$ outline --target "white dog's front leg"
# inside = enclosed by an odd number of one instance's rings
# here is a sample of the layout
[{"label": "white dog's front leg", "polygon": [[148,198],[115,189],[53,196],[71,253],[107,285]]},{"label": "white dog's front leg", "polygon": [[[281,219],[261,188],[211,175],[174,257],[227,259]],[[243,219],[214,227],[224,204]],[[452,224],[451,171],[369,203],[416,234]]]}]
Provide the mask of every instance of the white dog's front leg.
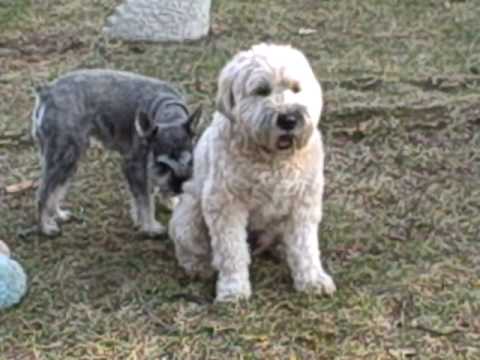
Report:
[{"label": "white dog's front leg", "polygon": [[292,224],[292,228],[286,233],[284,238],[286,249],[287,260],[291,270],[296,290],[330,295],[336,291],[336,287],[331,277],[326,273],[321,264],[318,240],[318,226],[316,223],[306,222],[304,223],[296,223]]},{"label": "white dog's front leg", "polygon": [[216,302],[234,301],[243,298],[249,298],[251,294],[251,287],[249,279],[249,272],[250,256],[247,241],[247,230],[246,232],[248,212],[240,205],[232,201],[227,201],[217,194],[209,198],[204,203],[204,212],[205,220],[209,229],[211,239],[212,259],[212,265],[218,271],[218,275],[216,297]]}]

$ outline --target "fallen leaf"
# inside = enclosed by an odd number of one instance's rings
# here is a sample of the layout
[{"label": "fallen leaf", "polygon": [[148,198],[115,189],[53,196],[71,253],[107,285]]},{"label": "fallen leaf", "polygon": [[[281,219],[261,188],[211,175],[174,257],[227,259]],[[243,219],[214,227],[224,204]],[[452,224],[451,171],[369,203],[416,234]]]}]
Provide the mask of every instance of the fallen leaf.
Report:
[{"label": "fallen leaf", "polygon": [[9,193],[15,193],[20,192],[31,189],[37,187],[38,183],[36,181],[30,180],[26,180],[21,182],[7,186],[6,187],[6,192]]},{"label": "fallen leaf", "polygon": [[405,359],[409,357],[412,357],[416,355],[416,349],[412,348],[403,348],[401,349],[393,349],[389,350],[390,355],[398,359]]},{"label": "fallen leaf", "polygon": [[306,28],[301,28],[298,30],[298,34],[301,35],[310,35],[316,33],[317,31],[316,29]]}]

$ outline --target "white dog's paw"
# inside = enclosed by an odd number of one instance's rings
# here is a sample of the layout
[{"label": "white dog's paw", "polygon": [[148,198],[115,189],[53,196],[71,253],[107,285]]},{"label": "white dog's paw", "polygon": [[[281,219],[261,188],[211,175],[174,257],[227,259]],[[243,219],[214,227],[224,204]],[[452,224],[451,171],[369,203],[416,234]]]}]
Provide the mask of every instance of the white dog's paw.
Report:
[{"label": "white dog's paw", "polygon": [[235,274],[227,276],[219,274],[217,282],[216,302],[233,302],[237,301],[241,299],[246,299],[250,298],[251,294],[251,287],[247,274],[247,276]]},{"label": "white dog's paw", "polygon": [[73,216],[73,214],[71,211],[58,208],[56,211],[56,215],[57,219],[61,222],[67,222],[71,220]]},{"label": "white dog's paw", "polygon": [[154,221],[148,224],[144,224],[141,228],[141,232],[145,235],[149,237],[157,237],[165,235],[167,231],[166,227],[162,225],[162,224],[156,221]]},{"label": "white dog's paw", "polygon": [[331,276],[324,272],[320,271],[315,271],[310,274],[304,275],[300,277],[295,280],[295,287],[297,291],[306,292],[322,295],[323,294],[328,295],[332,295],[336,290],[336,286]]}]

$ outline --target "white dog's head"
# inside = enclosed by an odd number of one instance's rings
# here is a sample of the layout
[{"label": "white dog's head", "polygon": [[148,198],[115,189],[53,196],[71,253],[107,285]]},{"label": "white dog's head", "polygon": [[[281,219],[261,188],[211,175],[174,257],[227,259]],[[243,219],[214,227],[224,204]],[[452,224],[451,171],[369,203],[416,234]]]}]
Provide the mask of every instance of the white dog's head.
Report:
[{"label": "white dog's head", "polygon": [[259,147],[269,152],[281,153],[288,152],[304,147],[317,127],[323,104],[321,87],[314,74],[308,61],[300,51],[288,46],[281,45],[259,44],[246,51],[238,53],[223,69],[219,78],[217,101],[217,110],[222,113],[241,129],[241,133],[247,135],[248,143]]}]

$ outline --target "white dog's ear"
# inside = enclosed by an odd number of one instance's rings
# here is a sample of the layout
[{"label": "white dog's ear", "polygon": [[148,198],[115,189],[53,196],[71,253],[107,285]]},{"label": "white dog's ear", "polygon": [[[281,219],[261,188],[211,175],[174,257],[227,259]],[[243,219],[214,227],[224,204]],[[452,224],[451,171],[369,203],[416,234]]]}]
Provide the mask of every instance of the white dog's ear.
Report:
[{"label": "white dog's ear", "polygon": [[222,70],[219,77],[216,104],[217,110],[226,116],[230,119],[234,118],[233,115],[233,109],[235,106],[235,99],[233,89],[233,84],[236,74],[235,64],[230,63]]},{"label": "white dog's ear", "polygon": [[139,110],[136,114],[135,121],[135,129],[138,135],[143,138],[151,138],[155,135],[158,130],[158,126],[155,125],[148,115],[148,114],[143,111]]}]

